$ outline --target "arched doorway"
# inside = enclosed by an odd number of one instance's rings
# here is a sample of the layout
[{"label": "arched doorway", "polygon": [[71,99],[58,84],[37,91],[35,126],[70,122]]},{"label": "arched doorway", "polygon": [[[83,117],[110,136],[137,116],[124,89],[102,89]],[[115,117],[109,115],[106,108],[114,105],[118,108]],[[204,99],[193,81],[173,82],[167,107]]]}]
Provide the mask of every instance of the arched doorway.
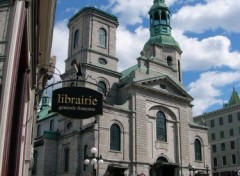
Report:
[{"label": "arched doorway", "polygon": [[169,162],[167,159],[167,158],[161,156],[157,158],[156,163],[154,163],[154,164],[151,168],[151,175],[156,176],[177,176],[178,174],[178,164]]}]

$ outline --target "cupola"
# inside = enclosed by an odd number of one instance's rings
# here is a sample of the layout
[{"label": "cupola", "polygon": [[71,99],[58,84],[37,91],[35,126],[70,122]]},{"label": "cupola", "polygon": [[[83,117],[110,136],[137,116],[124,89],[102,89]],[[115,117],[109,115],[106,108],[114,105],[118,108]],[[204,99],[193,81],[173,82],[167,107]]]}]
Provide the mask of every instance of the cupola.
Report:
[{"label": "cupola", "polygon": [[153,44],[162,45],[168,45],[176,47],[180,50],[180,46],[179,45],[171,35],[171,30],[170,15],[170,11],[166,4],[164,0],[154,0],[154,3],[150,9],[149,13],[150,17],[150,38],[146,43],[144,47],[145,48],[146,48]]}]

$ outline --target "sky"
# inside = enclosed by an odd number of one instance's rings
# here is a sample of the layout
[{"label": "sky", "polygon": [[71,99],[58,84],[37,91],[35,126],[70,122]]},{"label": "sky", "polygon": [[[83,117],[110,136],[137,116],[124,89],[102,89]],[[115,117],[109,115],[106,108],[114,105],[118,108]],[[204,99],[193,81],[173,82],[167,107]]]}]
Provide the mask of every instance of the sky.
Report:
[{"label": "sky", "polygon": [[[240,24],[239,20],[240,14],[240,0],[164,0],[171,12],[171,19],[172,35],[179,44],[183,52],[181,59],[181,63],[183,74],[183,83],[188,93],[194,98],[193,103],[193,115],[195,116],[222,108],[224,103],[227,103],[234,87],[240,93]],[[65,60],[67,59],[68,41],[68,30],[67,26],[69,18],[79,11],[82,8],[92,6],[101,9],[118,17],[119,23],[117,31],[117,56],[119,60],[118,65],[118,71],[122,71],[137,63],[136,57],[139,57],[145,43],[149,38],[149,16],[148,12],[153,3],[153,0],[57,0],[54,31],[53,35],[52,54],[57,57],[57,62],[56,66],[63,74],[65,69]]]}]

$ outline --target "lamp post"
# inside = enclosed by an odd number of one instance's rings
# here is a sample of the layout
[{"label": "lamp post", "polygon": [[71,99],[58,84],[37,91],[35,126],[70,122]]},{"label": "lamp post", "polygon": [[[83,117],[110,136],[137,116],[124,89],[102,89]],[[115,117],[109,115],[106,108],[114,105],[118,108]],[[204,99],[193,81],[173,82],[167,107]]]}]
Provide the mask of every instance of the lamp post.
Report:
[{"label": "lamp post", "polygon": [[188,167],[189,171],[189,176],[191,176],[192,169],[192,165],[189,163]]},{"label": "lamp post", "polygon": [[92,168],[92,176],[96,176],[96,173],[95,164],[103,164],[104,161],[103,160],[101,155],[98,157],[96,157],[97,151],[98,153],[97,148],[93,147],[91,149],[92,157],[87,157],[86,155],[84,162],[85,165],[87,165],[91,163],[93,167]]},{"label": "lamp post", "polygon": [[209,168],[209,166],[207,164],[206,167],[207,176],[209,176],[208,172],[210,171]]},{"label": "lamp post", "polygon": [[193,176],[198,173],[198,172],[199,171],[195,170],[195,166],[193,166],[189,163],[188,167],[189,171],[189,176]]}]

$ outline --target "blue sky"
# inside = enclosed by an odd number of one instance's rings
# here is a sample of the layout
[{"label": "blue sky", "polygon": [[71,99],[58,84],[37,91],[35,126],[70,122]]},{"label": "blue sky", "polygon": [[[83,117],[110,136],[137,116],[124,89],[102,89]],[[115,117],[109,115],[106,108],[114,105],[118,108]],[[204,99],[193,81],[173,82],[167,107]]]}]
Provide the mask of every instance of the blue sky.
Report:
[{"label": "blue sky", "polygon": [[[194,98],[193,105],[193,115],[197,115],[214,110],[222,107],[223,103],[227,103],[231,94],[233,87],[240,93],[240,24],[239,20],[240,12],[240,0],[165,0],[171,11],[171,16],[172,34],[179,44],[183,51],[182,58],[183,82],[189,94]],[[118,71],[121,71],[137,63],[136,58],[139,57],[145,43],[149,37],[149,19],[148,12],[154,0],[58,0],[57,5],[53,38],[52,55],[57,55],[57,67],[64,73],[64,61],[67,57],[68,43],[68,31],[67,24],[69,18],[82,8],[88,6],[93,6],[106,11],[118,17],[120,24],[117,31],[117,57],[119,58]]]}]

